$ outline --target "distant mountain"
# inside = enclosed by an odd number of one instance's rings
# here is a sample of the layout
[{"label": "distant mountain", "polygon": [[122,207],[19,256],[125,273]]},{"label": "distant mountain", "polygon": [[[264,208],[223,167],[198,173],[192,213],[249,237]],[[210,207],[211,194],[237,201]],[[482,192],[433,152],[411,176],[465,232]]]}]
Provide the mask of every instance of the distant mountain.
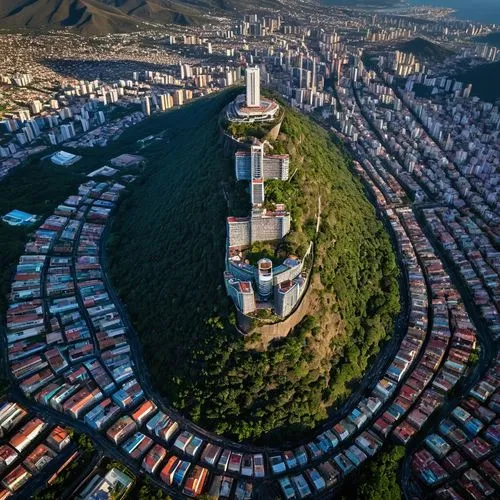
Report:
[{"label": "distant mountain", "polygon": [[281,3],[277,0],[251,1],[237,0],[0,0],[0,28],[56,28],[71,27],[80,32],[91,34],[99,34],[134,31],[150,22],[165,24],[172,23],[188,25],[201,22],[202,15],[211,11],[232,11],[236,9],[256,7],[271,7]]},{"label": "distant mountain", "polygon": [[452,51],[440,45],[423,38],[418,37],[402,43],[397,46],[398,50],[407,53],[413,53],[418,59],[427,60],[438,62],[444,61],[448,57],[452,55]]}]

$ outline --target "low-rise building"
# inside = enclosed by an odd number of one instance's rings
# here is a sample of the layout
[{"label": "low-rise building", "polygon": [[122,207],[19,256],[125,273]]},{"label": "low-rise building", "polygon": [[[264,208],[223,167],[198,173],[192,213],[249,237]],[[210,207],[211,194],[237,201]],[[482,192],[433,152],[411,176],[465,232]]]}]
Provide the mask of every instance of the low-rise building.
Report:
[{"label": "low-rise building", "polygon": [[133,433],[137,427],[136,423],[127,415],[121,417],[113,424],[109,428],[106,433],[107,437],[111,440],[116,444],[118,444]]}]

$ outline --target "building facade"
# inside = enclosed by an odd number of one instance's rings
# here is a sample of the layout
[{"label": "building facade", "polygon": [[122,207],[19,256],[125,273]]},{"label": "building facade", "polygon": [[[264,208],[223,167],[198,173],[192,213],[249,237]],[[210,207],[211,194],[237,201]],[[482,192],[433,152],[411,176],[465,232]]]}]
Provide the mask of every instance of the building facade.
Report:
[{"label": "building facade", "polygon": [[237,180],[245,180],[249,181],[254,178],[261,178],[265,180],[275,179],[285,181],[289,179],[289,155],[273,155],[265,154],[264,148],[264,144],[255,140],[249,151],[237,151],[235,155],[235,175]]},{"label": "building facade", "polygon": [[249,67],[246,71],[246,106],[251,108],[254,107],[260,107],[260,71],[259,67],[255,67],[251,68]]},{"label": "building facade", "polygon": [[290,230],[291,221],[289,212],[283,210],[272,212],[262,209],[257,208],[252,210],[252,217],[227,217],[227,224],[228,246],[230,249],[247,247],[258,241],[276,241],[282,239]]}]

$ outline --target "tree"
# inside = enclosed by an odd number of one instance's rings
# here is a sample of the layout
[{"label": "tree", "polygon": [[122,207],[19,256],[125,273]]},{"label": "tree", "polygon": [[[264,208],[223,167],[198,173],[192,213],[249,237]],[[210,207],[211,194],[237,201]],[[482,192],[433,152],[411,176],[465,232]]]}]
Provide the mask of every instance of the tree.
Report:
[{"label": "tree", "polygon": [[400,463],[405,454],[404,446],[395,446],[381,454],[371,462],[363,473],[357,491],[356,497],[360,500],[400,500],[403,496],[397,479],[397,475]]},{"label": "tree", "polygon": [[[290,439],[298,440],[327,417],[327,409],[344,399],[389,334],[399,309],[398,270],[390,241],[360,185],[350,172],[347,159],[325,131],[287,106],[279,138],[270,142],[274,152],[291,154],[290,171],[293,175],[289,181],[266,181],[266,199],[272,203],[283,201],[292,212],[292,231],[276,246],[257,244],[248,255],[256,260],[264,255],[280,261],[289,254],[304,255],[312,237],[315,241],[314,255],[307,264],[312,270],[314,320],[307,318],[285,338],[275,341],[264,352],[252,350],[253,337],[245,339],[235,330],[234,306],[224,291],[223,280],[227,215],[248,196],[241,184],[234,181],[234,159],[225,157],[219,143],[218,114],[234,95],[225,92],[138,125],[152,134],[158,123],[169,132],[168,145],[158,140],[140,150],[149,163],[142,183],[133,183],[125,201],[118,207],[108,247],[111,275],[140,335],[149,369],[159,391],[199,424],[237,439],[264,441]],[[315,231],[319,196],[321,196],[321,226],[318,235]],[[124,140],[130,142],[135,129],[124,132]],[[248,215],[248,201],[244,213]]]}]

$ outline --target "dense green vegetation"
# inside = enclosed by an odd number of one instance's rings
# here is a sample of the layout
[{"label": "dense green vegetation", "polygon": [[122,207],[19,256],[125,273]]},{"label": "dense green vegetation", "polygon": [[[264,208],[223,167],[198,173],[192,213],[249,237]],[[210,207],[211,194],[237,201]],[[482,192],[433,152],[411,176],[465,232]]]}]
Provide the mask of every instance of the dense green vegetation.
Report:
[{"label": "dense green vegetation", "polygon": [[[230,91],[195,103],[147,122],[151,128],[161,123],[167,132],[162,141],[153,143],[142,151],[149,161],[149,167],[141,181],[122,202],[114,222],[109,244],[112,277],[140,334],[146,359],[156,387],[196,421],[216,431],[241,439],[262,440],[296,438],[327,417],[327,409],[347,396],[353,379],[361,376],[391,330],[399,306],[397,280],[398,271],[389,240],[359,184],[349,172],[347,162],[325,132],[305,117],[287,109],[280,138],[272,144],[276,152],[287,151],[291,154],[291,172],[295,172],[291,183],[269,184],[268,201],[285,201],[292,211],[294,231],[285,242],[286,250],[301,255],[313,235],[319,195],[322,203],[322,221],[316,244],[310,313],[288,337],[272,344],[264,353],[248,348],[248,341],[236,333],[234,310],[225,292],[222,280],[225,247],[225,218],[233,204],[233,193],[241,194],[233,179],[233,161],[223,156],[218,129],[218,113],[235,93]],[[223,193],[230,194],[227,203]]]},{"label": "dense green vegetation", "polygon": [[0,315],[7,309],[7,295],[9,291],[12,269],[18,259],[18,257],[22,250],[25,239],[25,230],[18,228],[12,228],[4,224],[0,223]]},{"label": "dense green vegetation", "polygon": [[395,446],[387,451],[379,455],[372,461],[368,465],[363,472],[360,479],[356,486],[355,498],[361,500],[400,500],[402,497],[402,492],[398,483],[397,476],[400,465],[405,453],[403,446]]}]

